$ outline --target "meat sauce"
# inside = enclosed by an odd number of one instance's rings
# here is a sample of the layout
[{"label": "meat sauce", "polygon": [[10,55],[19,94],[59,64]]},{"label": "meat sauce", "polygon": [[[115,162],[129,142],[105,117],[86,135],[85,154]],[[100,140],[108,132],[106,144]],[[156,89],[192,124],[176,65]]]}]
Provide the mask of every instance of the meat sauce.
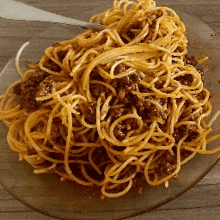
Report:
[{"label": "meat sauce", "polygon": [[41,70],[38,71],[30,76],[24,81],[18,84],[14,87],[14,93],[20,96],[20,104],[22,109],[26,109],[28,111],[34,111],[38,109],[41,105],[41,102],[36,101],[36,95],[40,88],[40,84],[43,80],[49,76],[49,74],[43,71],[39,71]]},{"label": "meat sauce", "polygon": [[[165,122],[161,127],[162,130],[166,128],[166,121],[168,117],[168,111],[160,109],[155,105],[150,100],[158,102],[162,105],[169,104],[170,100],[162,98],[158,100],[155,96],[149,96],[146,98],[140,98],[132,93],[133,91],[137,91],[145,93],[149,93],[152,91],[148,88],[142,87],[140,83],[142,79],[138,74],[133,74],[117,79],[113,80],[110,84],[115,88],[118,95],[112,102],[118,99],[117,104],[123,106],[118,108],[112,108],[109,113],[112,119],[112,122],[124,115],[132,112],[131,106],[134,106],[137,110],[138,114],[142,119],[144,123],[143,129],[149,128],[148,119],[153,118],[159,118],[165,121]],[[86,111],[86,118],[87,122],[91,122],[95,123],[96,111],[96,101],[98,97],[102,94],[106,94],[107,96],[108,90],[105,86],[92,86],[90,90],[94,100],[85,107]],[[175,156],[171,156],[169,152],[163,151],[165,152],[159,160],[155,172],[159,174],[157,175],[164,176],[171,174],[174,170],[173,166],[177,162]],[[138,129],[137,119],[127,119],[117,125],[114,130],[114,135],[118,140],[123,141],[130,129]],[[184,135],[188,135],[186,141],[190,142],[191,141],[197,138],[199,134],[195,130],[197,129],[193,126],[188,126],[184,125],[174,129],[174,134],[173,134],[176,144]],[[193,81],[193,76],[190,74],[186,74],[174,79],[178,81],[183,85],[191,85]],[[197,66],[197,61],[194,56],[185,55],[184,59],[185,65],[190,65]],[[189,156],[192,152],[185,150],[181,150],[181,158],[183,159]],[[117,67],[118,74],[126,71],[127,67],[121,64]],[[201,93],[197,94],[197,98],[201,100],[205,98],[206,93],[202,91]],[[155,86],[155,87],[159,89],[163,87],[163,82],[158,81]],[[200,73],[202,81],[204,81],[204,74],[203,69],[198,69],[199,74]],[[196,120],[203,112],[192,115],[192,120]],[[99,75],[99,79],[96,78],[96,80],[105,81]],[[142,174],[139,174],[139,180],[143,179]],[[172,178],[177,179],[179,175],[176,175]],[[136,181],[138,186],[138,181]]]},{"label": "meat sauce", "polygon": [[[114,102],[117,98],[117,104],[123,107],[116,108],[112,108],[109,112],[112,122],[124,115],[132,112],[131,106],[134,106],[137,110],[138,115],[141,117],[144,123],[143,128],[146,130],[149,126],[148,122],[150,118],[159,118],[165,121],[165,122],[161,127],[162,130],[166,129],[166,123],[168,117],[168,113],[166,110],[160,109],[151,101],[159,102],[162,106],[168,104],[170,100],[168,99],[158,99],[152,95],[142,98],[134,95],[133,91],[136,91],[144,93],[150,93],[152,89],[143,87],[140,83],[142,77],[137,74],[132,74],[111,81],[110,83],[115,89],[118,96],[113,98],[110,104]],[[40,108],[42,102],[36,101],[36,96],[43,96],[50,93],[54,83],[49,73],[41,70],[36,70],[36,72],[19,84],[14,87],[14,93],[20,97],[20,102],[21,108],[25,109],[28,111],[34,111]],[[111,91],[103,85],[97,84],[90,84],[90,90],[92,97],[92,102],[85,104],[84,109],[86,117],[85,120],[89,123],[93,124],[96,120],[96,111],[97,99],[103,94],[107,97]],[[158,175],[163,176],[170,175],[173,171],[173,165],[176,164],[176,160],[175,156],[171,156],[168,152],[164,151],[163,155],[159,160],[155,170]],[[119,123],[114,130],[114,134],[117,139],[121,141],[124,140],[129,130],[138,128],[139,126],[136,119],[130,118],[132,119],[127,119]],[[193,130],[195,130],[193,126],[188,126],[184,125],[174,130],[174,138],[177,143],[185,134],[189,135],[186,141],[191,141],[198,137],[198,133]],[[51,130],[52,139],[58,144],[65,145],[65,141],[62,136],[60,129],[62,126],[60,119],[55,119],[52,125],[52,132]],[[184,85],[190,85],[193,80],[192,75],[188,74],[174,78]],[[50,70],[58,72],[61,71],[60,67],[55,63],[49,59],[44,66]],[[186,65],[196,65],[197,63],[195,57],[186,55],[184,61]],[[105,81],[95,70],[91,74],[91,79],[104,82]],[[143,181],[143,175],[139,173],[133,185],[138,187]],[[119,74],[125,71],[129,68],[124,65],[120,64],[116,70]],[[185,158],[192,153],[183,149],[181,152],[181,157]],[[100,154],[105,151],[100,148],[99,153],[93,155],[95,156],[94,161],[100,160]],[[158,81],[155,85],[159,90],[163,86],[163,82]],[[204,81],[204,73],[202,69],[198,69],[198,71],[201,75],[202,80]],[[66,52],[63,52],[60,56],[61,61],[65,56]],[[202,99],[206,96],[202,93],[197,95]],[[107,158],[107,154],[105,152],[103,158]],[[178,176],[173,177],[178,179]],[[200,117],[198,115],[194,117]]]},{"label": "meat sauce", "polygon": [[[14,93],[18,95],[20,98],[20,104],[22,109],[26,109],[29,112],[34,111],[40,108],[42,102],[36,101],[36,97],[39,96],[44,96],[50,93],[53,85],[54,85],[54,82],[49,73],[40,69],[37,69],[36,72],[31,75],[26,79],[14,87]],[[60,72],[61,70],[60,66],[55,63],[51,60],[49,59],[48,61],[44,63],[44,67],[51,71]],[[58,53],[58,57],[60,61],[62,61],[66,55],[67,51],[62,51]]]}]

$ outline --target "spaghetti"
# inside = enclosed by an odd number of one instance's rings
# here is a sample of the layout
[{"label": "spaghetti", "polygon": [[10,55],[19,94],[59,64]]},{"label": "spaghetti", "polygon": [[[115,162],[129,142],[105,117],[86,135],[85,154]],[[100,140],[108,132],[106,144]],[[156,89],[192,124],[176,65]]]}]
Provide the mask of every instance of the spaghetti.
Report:
[{"label": "spaghetti", "polygon": [[9,128],[7,139],[11,148],[19,154],[20,160],[25,159],[34,169],[34,173],[56,173],[60,175],[62,180],[71,180],[85,186],[100,186],[102,194],[107,197],[118,197],[124,195],[135,185],[139,182],[146,182],[151,185],[168,184],[169,179],[177,179],[182,165],[194,157],[197,153],[204,154],[210,154],[220,151],[220,147],[211,150],[207,150],[207,143],[220,137],[217,135],[208,139],[212,123],[219,113],[218,111],[208,125],[204,120],[211,113],[212,107],[209,101],[210,93],[203,85],[203,72],[195,67],[195,60],[187,55],[187,42],[185,26],[176,13],[172,9],[165,7],[156,7],[154,0],[140,0],[136,2],[125,0],[115,0],[112,8],[100,14],[93,16],[90,21],[106,25],[106,29],[99,32],[88,30],[72,39],[56,43],[46,49],[44,54],[38,63],[34,64],[27,63],[30,69],[23,74],[19,67],[20,50],[16,59],[16,67],[23,78],[9,87],[5,94],[1,96],[0,111],[0,117]]}]

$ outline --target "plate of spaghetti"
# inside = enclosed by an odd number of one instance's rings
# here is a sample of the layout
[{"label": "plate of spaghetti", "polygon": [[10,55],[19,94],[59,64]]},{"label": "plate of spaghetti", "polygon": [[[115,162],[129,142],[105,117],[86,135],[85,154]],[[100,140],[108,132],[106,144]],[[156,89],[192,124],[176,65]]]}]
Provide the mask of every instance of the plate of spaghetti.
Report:
[{"label": "plate of spaghetti", "polygon": [[121,219],[147,212],[177,197],[195,184],[214,166],[218,159],[220,131],[218,126],[220,109],[218,78],[219,70],[219,37],[211,37],[213,30],[197,18],[165,7],[157,6],[154,0],[140,0],[136,2],[128,0],[114,0],[112,6],[92,16],[89,21],[107,26],[103,31],[85,30],[63,26],[47,30],[35,38],[21,46],[15,58],[11,60],[0,75],[0,94],[1,143],[0,182],[11,194],[30,207],[50,216],[65,219]]}]

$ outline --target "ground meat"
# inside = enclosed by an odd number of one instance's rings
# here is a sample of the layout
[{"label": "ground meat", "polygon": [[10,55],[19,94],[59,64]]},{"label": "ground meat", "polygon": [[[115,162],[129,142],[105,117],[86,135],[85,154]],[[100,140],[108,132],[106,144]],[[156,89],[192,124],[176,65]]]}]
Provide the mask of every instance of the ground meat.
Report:
[{"label": "ground meat", "polygon": [[196,98],[199,100],[204,100],[206,96],[206,91],[202,91],[196,95]]},{"label": "ground meat", "polygon": [[195,131],[192,131],[186,139],[185,141],[188,142],[190,142],[196,139],[197,137],[198,139],[199,133]]},{"label": "ground meat", "polygon": [[137,87],[140,80],[140,76],[137,74],[130,74],[132,75],[125,76],[121,78],[118,79],[118,83],[119,83],[121,88],[125,88],[126,93],[127,92],[130,92],[134,90],[136,90]]},{"label": "ground meat", "polygon": [[126,107],[130,108],[132,103],[132,101],[136,96],[129,92],[126,92],[125,89],[122,89],[119,96],[118,97],[119,102],[120,104],[124,104]]},{"label": "ground meat", "polygon": [[51,60],[48,60],[48,61],[43,64],[43,65],[45,68],[55,72],[60,72],[61,70],[60,66],[55,63]]},{"label": "ground meat", "polygon": [[120,94],[118,98],[119,98],[119,103],[125,104],[129,104],[130,105],[134,97],[137,97],[131,93],[133,92],[131,91],[137,91],[139,87],[139,83],[141,79],[139,75],[137,74],[132,74],[118,79],[113,81],[112,85],[116,90],[117,93]]},{"label": "ground meat", "polygon": [[185,65],[191,65],[196,66],[197,65],[197,61],[195,57],[193,56],[187,55],[187,53],[184,57],[184,61]]},{"label": "ground meat", "polygon": [[[131,23],[127,28],[125,32],[126,35],[132,40],[136,38],[137,36],[141,31],[143,29],[142,22],[138,21]],[[157,19],[162,15],[162,13],[159,9],[157,12],[157,13],[147,15],[146,17],[146,21],[149,26],[150,30],[153,30],[155,27]],[[122,39],[126,42],[124,43],[128,43],[126,39]],[[140,31],[137,31],[138,30]]]},{"label": "ground meat", "polygon": [[93,161],[96,163],[94,164],[98,164],[98,165],[106,162],[110,160],[106,152],[106,149],[103,147],[99,147],[95,149],[92,155],[93,155]]},{"label": "ground meat", "polygon": [[163,177],[171,174],[175,171],[175,167],[174,169],[173,165],[176,164],[176,158],[175,154],[173,157],[169,152],[164,153],[159,159],[158,159],[155,171],[158,175]]},{"label": "ground meat", "polygon": [[[137,120],[133,118],[129,118],[121,122],[115,127],[114,132],[115,137],[119,140],[123,140],[126,136],[127,132],[131,129],[137,129],[138,127]],[[124,115],[128,114],[129,110],[129,108],[120,107],[122,108],[117,108],[109,110],[112,117],[112,121],[113,121],[123,116]]]},{"label": "ground meat", "polygon": [[180,152],[181,157],[181,161],[188,157],[192,154],[192,151],[187,150],[183,149],[181,149]]},{"label": "ground meat", "polygon": [[133,180],[132,187],[133,188],[139,187],[146,183],[146,180],[144,174],[140,172],[138,172]]},{"label": "ground meat", "polygon": [[14,93],[20,96],[20,102],[21,108],[24,108],[28,110],[28,111],[32,111],[36,110],[40,107],[41,103],[36,101],[36,94],[39,89],[39,87],[40,83],[50,74],[43,72],[45,71],[38,71],[36,72],[25,80],[19,84],[16,85],[14,89]]},{"label": "ground meat", "polygon": [[61,62],[62,62],[66,55],[68,51],[69,50],[64,50],[66,51],[59,51],[58,53],[58,57],[60,61]]},{"label": "ground meat", "polygon": [[138,109],[139,113],[139,115],[144,116],[146,112],[145,113],[145,109],[149,109],[151,105],[152,104],[148,101],[144,99],[136,98],[138,99],[134,99],[133,102],[134,106]]},{"label": "ground meat", "polygon": [[39,89],[37,93],[36,94],[37,97],[40,97],[50,94],[51,92],[52,87],[55,85],[55,82],[51,76],[50,76],[46,78],[39,84]]},{"label": "ground meat", "polygon": [[[129,41],[128,39],[123,37],[123,34],[127,35],[131,40],[135,39],[142,30],[143,29],[143,22],[137,21],[135,22],[131,22],[128,26],[123,28],[120,34],[122,39],[125,43],[129,43]],[[158,19],[163,13],[163,12],[159,10],[155,13],[146,15],[146,22],[145,20],[144,24],[145,22],[150,25],[149,26],[150,31],[153,31],[156,25],[157,18]]]},{"label": "ground meat", "polygon": [[137,29],[143,30],[142,29],[142,23],[138,21],[134,23],[131,23],[126,31],[126,34],[131,40],[135,38],[137,35],[135,31],[132,30]]},{"label": "ground meat", "polygon": [[114,108],[110,110],[110,115],[111,113],[112,119],[113,121],[124,115],[128,113],[128,109],[127,109],[123,107],[119,108]]},{"label": "ground meat", "polygon": [[182,75],[175,78],[175,80],[179,81],[182,85],[188,86],[192,84],[193,80],[193,76],[190,74],[184,74],[186,75]]},{"label": "ground meat", "polygon": [[123,125],[121,124],[123,123],[118,123],[120,124],[117,124],[114,130],[114,134],[117,140],[118,139],[120,141],[124,140],[126,136],[126,132]]},{"label": "ground meat", "polygon": [[144,86],[143,85],[139,85],[139,91],[142,93],[150,93],[153,91],[151,89]]},{"label": "ground meat", "polygon": [[65,145],[66,141],[63,138],[61,134],[61,130],[59,130],[63,127],[62,122],[60,118],[54,118],[52,123],[51,130],[51,138],[57,143],[63,145]]},{"label": "ground meat", "polygon": [[96,122],[96,109],[97,101],[93,100],[92,102],[86,104],[85,106],[85,110],[86,120],[88,123],[92,123],[92,124]]},{"label": "ground meat", "polygon": [[[148,119],[154,117],[159,117],[163,119],[164,120],[166,120],[168,116],[167,117],[167,112],[160,109],[157,106],[146,99],[141,99],[136,97],[135,99],[134,97],[132,104],[137,108],[138,112],[139,115],[144,119]],[[148,97],[148,99],[153,99],[152,97]],[[160,102],[160,100],[155,100],[158,102]],[[161,101],[164,102],[164,100]]]},{"label": "ground meat", "polygon": [[100,75],[96,69],[95,69],[91,72],[90,77],[90,79],[93,80],[104,81],[103,77]]},{"label": "ground meat", "polygon": [[[125,93],[129,93],[130,92],[138,89],[141,78],[138,74],[130,74],[132,75],[125,76],[121,78],[116,79],[111,82],[111,84],[116,90],[119,95],[120,90],[124,90]],[[116,67],[116,74],[118,74],[122,73],[126,71],[128,67],[123,64],[121,64]]]},{"label": "ground meat", "polygon": [[80,122],[81,121],[78,121],[76,117],[73,115],[72,116],[72,123],[73,127],[81,127],[82,126]]},{"label": "ground meat", "polygon": [[137,119],[133,118],[129,118],[125,120],[125,124],[127,128],[127,130],[133,129],[132,130],[138,129],[139,125],[138,127]]},{"label": "ground meat", "polygon": [[[34,111],[38,109],[41,105],[42,103],[36,101],[36,95],[38,96],[42,96],[46,95],[51,92],[51,88],[52,88],[54,82],[53,82],[52,78],[47,78],[50,74],[46,72],[39,69],[38,70],[21,83],[16,85],[14,88],[14,93],[20,96],[20,100],[21,108],[25,108],[29,111]],[[61,70],[60,66],[55,63],[51,60],[50,59],[44,63],[44,67],[48,69],[56,72],[60,72]],[[66,55],[67,51],[60,51],[58,54],[58,58],[62,61]]]},{"label": "ground meat", "polygon": [[114,130],[114,134],[116,138],[117,139],[121,141],[124,139],[125,139],[126,136],[129,131],[132,130],[138,129],[139,126],[136,119],[134,118],[129,118],[121,122],[116,125]]},{"label": "ground meat", "polygon": [[120,63],[122,64],[117,65],[117,67],[115,69],[116,74],[124,73],[127,69],[128,71],[128,66],[125,66],[127,65]]},{"label": "ground meat", "polygon": [[13,93],[17,95],[21,95],[22,93],[21,84],[23,83],[21,83],[17,84],[14,88]]},{"label": "ground meat", "polygon": [[[147,88],[140,85],[139,82],[141,81],[141,77],[137,74],[133,74],[114,80],[114,83],[113,83],[116,90],[119,95],[118,98],[119,103],[117,104],[124,104],[124,105],[123,109],[117,109],[111,110],[113,114],[113,119],[117,119],[116,118],[128,113],[132,106],[136,107],[137,110],[139,115],[144,119],[148,119],[154,117],[160,117],[165,120],[167,117],[167,113],[158,108],[157,106],[149,101],[149,99],[155,100],[156,102],[160,102],[162,105],[166,103],[166,101],[158,99],[156,100],[154,97],[148,96],[145,98],[139,98],[131,92],[136,91],[145,92],[151,92],[151,90]],[[125,67],[126,66],[123,65],[122,64],[121,68],[122,72]],[[124,107],[128,111],[124,112],[125,111]]]},{"label": "ground meat", "polygon": [[157,89],[161,89],[163,87],[164,83],[165,82],[161,80],[158,80],[155,82],[155,86]]},{"label": "ground meat", "polygon": [[176,143],[178,143],[182,137],[185,137],[183,136],[188,135],[188,138],[185,140],[190,141],[191,141],[195,138],[195,134],[199,135],[198,134],[198,133],[194,131],[196,130],[195,126],[191,125],[183,125],[179,127],[174,129],[173,137],[174,137]]},{"label": "ground meat", "polygon": [[166,176],[172,174],[174,170],[171,164],[165,160],[164,161],[160,160],[162,161],[158,161],[156,170],[155,170],[157,174],[159,174],[161,176]]},{"label": "ground meat", "polygon": [[[102,93],[107,94],[107,97],[110,91],[107,87],[101,84],[95,83],[91,83],[90,86],[90,91],[93,97],[93,98],[98,99]],[[100,75],[96,69],[95,69],[91,72],[90,77],[90,79],[91,81],[96,80],[96,81],[105,82],[105,81],[101,75]]]},{"label": "ground meat", "polygon": [[99,84],[90,84],[90,91],[93,97],[97,99],[99,98],[102,93],[103,93],[103,94],[108,92],[109,90],[108,88],[103,85]]}]

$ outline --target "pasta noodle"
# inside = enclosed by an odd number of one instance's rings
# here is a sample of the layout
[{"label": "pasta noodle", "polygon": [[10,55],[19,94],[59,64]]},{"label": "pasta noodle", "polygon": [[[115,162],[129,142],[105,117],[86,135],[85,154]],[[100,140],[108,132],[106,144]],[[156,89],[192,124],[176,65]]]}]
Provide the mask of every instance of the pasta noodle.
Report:
[{"label": "pasta noodle", "polygon": [[38,63],[34,64],[27,63],[29,69],[23,74],[19,67],[19,57],[26,44],[19,50],[16,60],[16,66],[22,79],[12,84],[1,98],[0,109],[0,119],[4,121],[9,128],[7,139],[11,148],[19,154],[20,160],[25,159],[34,169],[34,173],[56,173],[61,176],[61,180],[71,180],[85,186],[100,186],[102,194],[107,197],[118,197],[124,195],[133,187],[146,182],[151,185],[158,185],[163,183],[167,186],[170,179],[177,179],[182,165],[194,157],[197,153],[204,154],[211,154],[220,151],[220,147],[211,150],[207,149],[207,144],[220,137],[220,135],[208,138],[213,121],[219,116],[218,111],[208,125],[204,120],[212,112],[212,106],[209,101],[210,93],[203,85],[203,71],[196,68],[195,60],[187,54],[187,42],[185,26],[176,13],[168,7],[157,7],[154,0],[139,0],[135,2],[128,0],[114,0],[112,8],[100,14],[93,16],[90,21],[106,25],[105,29],[99,32],[92,30],[88,30],[72,39],[56,43],[46,49],[44,54]]}]

